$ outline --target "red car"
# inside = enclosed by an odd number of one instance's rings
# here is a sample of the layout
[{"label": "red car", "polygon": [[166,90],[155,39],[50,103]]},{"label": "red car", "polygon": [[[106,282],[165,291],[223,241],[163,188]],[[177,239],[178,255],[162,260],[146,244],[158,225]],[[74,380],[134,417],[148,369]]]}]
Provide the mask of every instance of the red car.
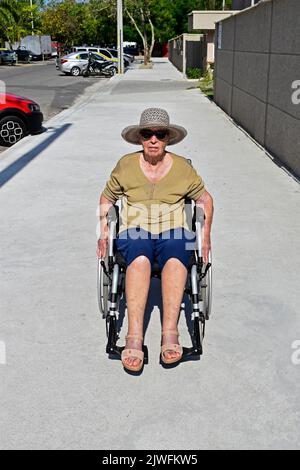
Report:
[{"label": "red car", "polygon": [[6,146],[8,147],[12,145],[28,134],[40,133],[42,130],[43,115],[38,104],[31,100],[17,95],[6,93],[0,93],[0,145]]}]

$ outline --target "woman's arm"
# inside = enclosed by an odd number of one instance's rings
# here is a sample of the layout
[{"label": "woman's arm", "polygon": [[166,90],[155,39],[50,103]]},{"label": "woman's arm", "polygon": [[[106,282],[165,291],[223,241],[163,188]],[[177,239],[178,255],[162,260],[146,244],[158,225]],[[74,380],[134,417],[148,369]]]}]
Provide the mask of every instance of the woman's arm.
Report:
[{"label": "woman's arm", "polygon": [[202,246],[202,256],[206,264],[208,261],[208,255],[211,248],[211,243],[210,236],[214,209],[212,196],[205,190],[203,194],[196,200],[196,206],[200,207],[203,209],[205,216],[203,235]]},{"label": "woman's arm", "polygon": [[119,160],[114,169],[113,169],[111,173],[110,178],[107,182],[105,187],[100,197],[99,206],[100,204],[100,237],[98,241],[97,256],[100,257],[105,257],[108,242],[109,232],[107,221],[107,214],[110,208],[114,205],[117,200],[121,198],[123,194],[122,177],[122,166]]},{"label": "woman's arm", "polygon": [[102,193],[100,197],[99,206],[100,204],[100,237],[98,240],[97,254],[98,258],[104,258],[106,254],[107,246],[108,242],[109,232],[107,220],[107,214],[109,210],[113,205],[113,203],[106,198]]}]

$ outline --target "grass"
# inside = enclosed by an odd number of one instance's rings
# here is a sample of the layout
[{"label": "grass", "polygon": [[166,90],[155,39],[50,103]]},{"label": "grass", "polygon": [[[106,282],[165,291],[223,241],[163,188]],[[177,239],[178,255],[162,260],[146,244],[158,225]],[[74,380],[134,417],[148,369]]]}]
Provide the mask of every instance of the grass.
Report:
[{"label": "grass", "polygon": [[203,78],[200,79],[198,87],[206,96],[212,99],[214,94],[213,83],[213,72],[210,70],[209,70],[204,74]]}]

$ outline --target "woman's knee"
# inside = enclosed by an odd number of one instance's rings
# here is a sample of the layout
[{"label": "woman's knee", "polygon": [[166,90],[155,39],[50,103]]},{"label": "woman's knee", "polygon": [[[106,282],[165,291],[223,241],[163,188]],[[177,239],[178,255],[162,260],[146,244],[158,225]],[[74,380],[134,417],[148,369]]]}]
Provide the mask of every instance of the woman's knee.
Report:
[{"label": "woman's knee", "polygon": [[129,266],[133,266],[136,268],[143,268],[141,269],[149,268],[151,267],[151,263],[149,259],[146,255],[139,255],[131,262]]},{"label": "woman's knee", "polygon": [[175,278],[178,272],[178,269],[185,273],[187,272],[187,269],[185,261],[180,259],[176,257],[171,257],[166,260],[165,261],[162,269],[171,270],[172,274],[174,271],[174,274]]}]

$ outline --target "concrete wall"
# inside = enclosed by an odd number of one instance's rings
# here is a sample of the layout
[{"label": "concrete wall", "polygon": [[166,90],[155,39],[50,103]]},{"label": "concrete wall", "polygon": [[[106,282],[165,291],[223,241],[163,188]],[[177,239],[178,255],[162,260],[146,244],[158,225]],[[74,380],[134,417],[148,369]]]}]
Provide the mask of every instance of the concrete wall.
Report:
[{"label": "concrete wall", "polygon": [[259,143],[276,156],[282,163],[300,177],[300,30],[299,26],[300,10],[300,0],[265,0],[255,6],[217,24],[216,39],[215,87],[214,100],[221,107],[252,135]]},{"label": "concrete wall", "polygon": [[183,72],[183,35],[177,37],[170,40],[169,43],[168,51],[169,55],[169,59],[172,63],[179,71]]},{"label": "concrete wall", "polygon": [[230,10],[226,11],[218,10],[196,10],[189,13],[188,18],[188,31],[191,32],[199,30],[204,31],[215,30],[215,23],[233,15],[235,12]]},{"label": "concrete wall", "polygon": [[169,43],[169,59],[177,69],[185,75],[187,68],[198,68],[205,69],[206,67],[207,44],[205,35],[195,34],[190,34],[186,33],[170,40]]}]

